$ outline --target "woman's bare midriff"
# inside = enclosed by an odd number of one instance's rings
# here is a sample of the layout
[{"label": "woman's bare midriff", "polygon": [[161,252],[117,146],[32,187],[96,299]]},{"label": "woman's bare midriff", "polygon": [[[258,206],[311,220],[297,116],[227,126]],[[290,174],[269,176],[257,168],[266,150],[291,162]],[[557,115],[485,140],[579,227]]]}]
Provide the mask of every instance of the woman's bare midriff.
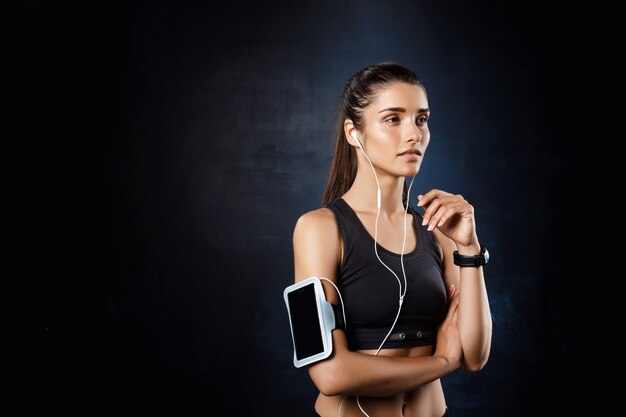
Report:
[{"label": "woman's bare midriff", "polygon": [[[387,397],[358,397],[359,402],[364,411],[371,417],[441,417],[446,409],[445,400],[440,380],[438,379],[413,390],[405,393]],[[350,396],[346,397],[342,404],[343,396],[328,397],[320,393],[315,404],[316,412],[322,417],[364,417],[365,415],[359,408],[356,397]],[[418,346],[418,347],[398,349],[382,349],[377,355],[408,357],[428,356],[432,354],[432,346]],[[362,350],[358,352],[375,355],[376,350]],[[338,414],[341,407],[341,416]]]}]

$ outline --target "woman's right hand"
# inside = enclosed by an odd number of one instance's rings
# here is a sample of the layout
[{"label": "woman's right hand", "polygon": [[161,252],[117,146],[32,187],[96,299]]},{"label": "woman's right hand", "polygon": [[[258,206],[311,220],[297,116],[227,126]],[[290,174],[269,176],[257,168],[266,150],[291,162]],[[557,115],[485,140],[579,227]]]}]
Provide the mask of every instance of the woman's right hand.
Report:
[{"label": "woman's right hand", "polygon": [[436,348],[433,356],[440,356],[446,359],[451,366],[451,370],[455,370],[461,366],[462,348],[458,326],[459,293],[452,284],[448,289],[450,302],[447,316],[438,329],[436,341]]}]

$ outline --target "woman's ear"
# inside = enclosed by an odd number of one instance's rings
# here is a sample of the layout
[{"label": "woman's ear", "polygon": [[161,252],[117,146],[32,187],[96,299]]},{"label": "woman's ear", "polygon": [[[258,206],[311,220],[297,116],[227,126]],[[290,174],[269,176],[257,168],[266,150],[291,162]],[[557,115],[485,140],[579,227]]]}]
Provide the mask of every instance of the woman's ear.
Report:
[{"label": "woman's ear", "polygon": [[349,119],[344,120],[344,132],[346,139],[351,146],[358,147],[362,147],[361,143],[359,140],[359,133],[358,129],[354,125],[354,123]]}]

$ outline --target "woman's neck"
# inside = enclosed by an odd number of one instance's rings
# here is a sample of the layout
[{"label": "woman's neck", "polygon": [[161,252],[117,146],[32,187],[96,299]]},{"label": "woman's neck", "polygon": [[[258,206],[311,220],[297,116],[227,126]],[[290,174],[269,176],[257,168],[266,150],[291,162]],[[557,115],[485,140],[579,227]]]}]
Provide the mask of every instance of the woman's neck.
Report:
[{"label": "woman's neck", "polygon": [[[377,209],[377,183],[370,166],[359,168],[354,182],[350,188],[343,197],[355,211],[370,212],[376,213]],[[381,215],[389,216],[397,213],[404,212],[405,209],[402,203],[402,197],[405,181],[405,177],[394,177],[377,172],[381,191]]]}]

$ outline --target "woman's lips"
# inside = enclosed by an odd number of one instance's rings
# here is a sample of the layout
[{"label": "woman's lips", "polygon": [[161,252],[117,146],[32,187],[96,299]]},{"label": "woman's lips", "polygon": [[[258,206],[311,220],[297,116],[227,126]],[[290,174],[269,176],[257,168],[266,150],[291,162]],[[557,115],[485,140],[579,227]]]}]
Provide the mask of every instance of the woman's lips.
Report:
[{"label": "woman's lips", "polygon": [[419,150],[415,149],[411,149],[403,152],[397,156],[399,156],[407,161],[414,162],[418,160],[421,153]]}]

